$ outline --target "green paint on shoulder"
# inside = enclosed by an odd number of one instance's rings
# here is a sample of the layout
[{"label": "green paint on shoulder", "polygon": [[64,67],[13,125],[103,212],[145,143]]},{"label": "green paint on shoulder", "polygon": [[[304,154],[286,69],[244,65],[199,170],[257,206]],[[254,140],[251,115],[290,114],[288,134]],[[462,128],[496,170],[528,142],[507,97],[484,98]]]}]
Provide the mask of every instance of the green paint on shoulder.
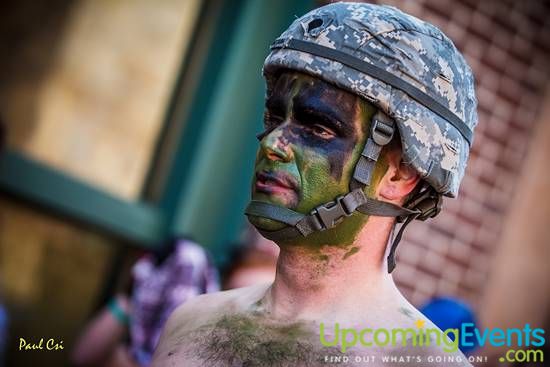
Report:
[{"label": "green paint on shoulder", "polygon": [[353,255],[357,253],[360,249],[359,247],[352,247],[351,249],[344,254],[343,259],[344,260]]}]

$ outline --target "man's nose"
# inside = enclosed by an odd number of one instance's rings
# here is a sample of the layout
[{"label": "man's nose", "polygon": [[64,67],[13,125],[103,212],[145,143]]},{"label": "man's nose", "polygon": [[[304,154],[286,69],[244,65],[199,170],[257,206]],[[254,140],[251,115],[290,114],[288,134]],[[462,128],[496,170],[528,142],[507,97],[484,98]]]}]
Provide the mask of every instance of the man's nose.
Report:
[{"label": "man's nose", "polygon": [[287,123],[283,123],[271,131],[261,140],[260,145],[263,152],[268,159],[274,161],[280,161],[287,162],[291,161],[292,157],[292,151],[290,147],[290,144],[286,136],[285,132],[288,128]]}]

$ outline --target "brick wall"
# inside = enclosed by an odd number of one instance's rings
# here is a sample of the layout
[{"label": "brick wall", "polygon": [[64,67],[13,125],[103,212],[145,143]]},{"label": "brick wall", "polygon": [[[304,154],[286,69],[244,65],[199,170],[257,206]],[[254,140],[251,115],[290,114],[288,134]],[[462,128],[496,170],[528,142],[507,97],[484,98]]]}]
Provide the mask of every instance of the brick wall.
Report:
[{"label": "brick wall", "polygon": [[458,200],[448,199],[444,201],[444,211],[435,219],[426,223],[417,223],[409,227],[399,249],[398,266],[394,275],[400,287],[413,303],[420,304],[435,295],[453,295],[461,297],[476,306],[480,299],[491,267],[491,258],[498,244],[504,220],[509,210],[512,197],[519,189],[516,184],[536,124],[550,76],[550,1],[444,0],[390,0],[376,2],[395,6],[441,28],[464,54],[476,75],[479,121],[469,163]]}]

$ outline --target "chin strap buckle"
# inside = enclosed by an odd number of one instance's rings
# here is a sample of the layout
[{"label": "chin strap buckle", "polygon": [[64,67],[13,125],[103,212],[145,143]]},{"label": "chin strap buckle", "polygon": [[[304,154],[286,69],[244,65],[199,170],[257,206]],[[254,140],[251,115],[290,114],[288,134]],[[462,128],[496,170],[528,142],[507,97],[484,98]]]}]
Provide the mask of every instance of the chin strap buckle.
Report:
[{"label": "chin strap buckle", "polygon": [[[424,221],[430,218],[433,218],[439,214],[442,208],[443,199],[442,195],[438,193],[431,187],[427,187],[418,193],[404,205],[405,208],[417,211],[419,212],[418,216],[414,219]],[[400,223],[404,222],[407,218],[407,216],[397,216],[397,222]]]},{"label": "chin strap buckle", "polygon": [[312,210],[311,213],[312,217],[315,218],[314,225],[316,230],[321,231],[335,227],[342,219],[353,214],[353,210],[350,211],[345,205],[344,196],[339,196],[333,201],[319,206]]},{"label": "chin strap buckle", "polygon": [[429,187],[421,192],[408,203],[407,203],[406,207],[409,208],[419,209],[420,213],[416,219],[419,220],[424,221],[429,218],[432,218],[436,216],[440,213],[442,206],[443,199],[441,194],[437,193],[433,188]]},{"label": "chin strap buckle", "polygon": [[372,120],[371,125],[371,134],[370,136],[374,142],[380,146],[386,145],[392,140],[395,130],[394,123],[392,119],[381,111],[379,110],[375,115]]}]

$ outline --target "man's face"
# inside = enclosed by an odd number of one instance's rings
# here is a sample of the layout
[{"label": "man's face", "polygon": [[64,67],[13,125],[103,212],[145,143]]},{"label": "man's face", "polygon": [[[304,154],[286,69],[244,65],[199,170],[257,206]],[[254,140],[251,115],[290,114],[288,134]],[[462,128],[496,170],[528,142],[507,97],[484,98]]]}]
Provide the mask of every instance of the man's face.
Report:
[{"label": "man's face", "polygon": [[[317,206],[335,199],[339,195],[349,192],[349,185],[353,170],[365,143],[369,122],[375,111],[374,107],[353,94],[340,89],[313,77],[293,72],[284,72],[268,86],[264,123],[268,133],[261,141],[255,165],[255,174],[252,181],[252,199],[263,201],[286,207],[302,213],[308,213]],[[250,218],[254,225],[267,230],[274,230],[282,227],[280,223],[264,218]]]}]

